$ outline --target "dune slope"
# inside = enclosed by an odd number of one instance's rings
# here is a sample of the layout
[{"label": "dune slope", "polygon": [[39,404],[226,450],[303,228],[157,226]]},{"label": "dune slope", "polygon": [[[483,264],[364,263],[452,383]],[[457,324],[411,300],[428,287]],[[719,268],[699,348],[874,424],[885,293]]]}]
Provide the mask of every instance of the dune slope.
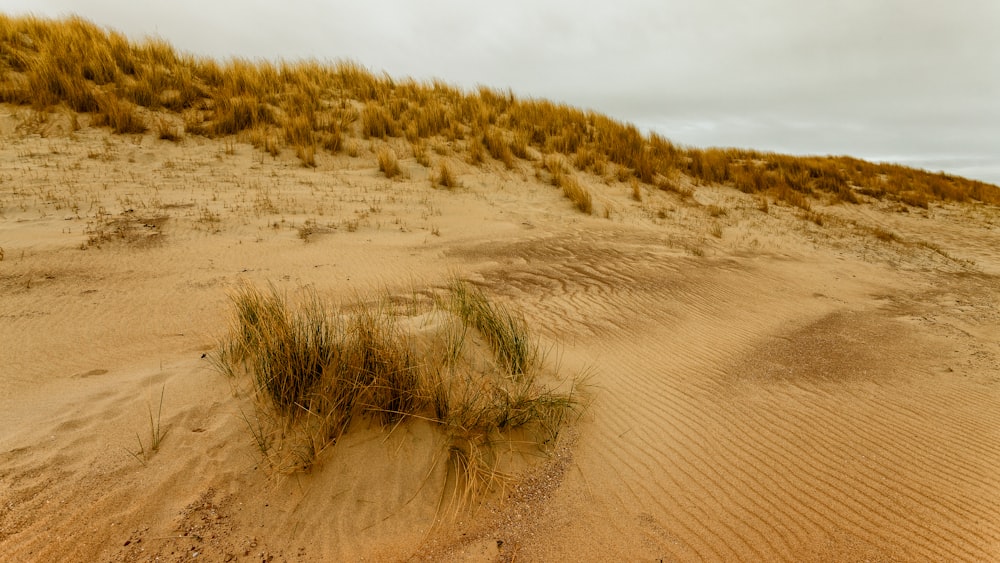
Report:
[{"label": "dune slope", "polygon": [[[304,168],[290,153],[272,157],[239,142],[188,137],[178,144],[146,135],[119,136],[91,126],[74,131],[64,116],[55,115],[41,132],[25,110],[6,105],[0,115],[0,248],[0,551],[10,560],[260,560],[532,560],[620,558],[654,560],[990,560],[1000,555],[1000,321],[996,207],[980,204],[932,203],[926,208],[873,199],[861,205],[813,203],[811,213],[712,184],[685,184],[690,193],[656,189],[580,175],[595,195],[595,215],[583,214],[527,162],[514,167],[470,166],[461,151],[439,155],[454,168],[461,188],[433,188],[431,170],[400,148],[402,175],[390,180],[376,166],[381,140],[359,145],[359,155],[319,155],[316,168]],[[388,434],[361,425],[319,457],[313,471],[282,476],[262,464],[247,424],[253,405],[205,359],[226,329],[227,290],[243,280],[291,290],[306,286],[345,302],[378,287],[402,297],[443,286],[456,274],[521,309],[565,374],[587,373],[593,403],[553,447],[474,511],[445,510],[447,472],[434,433],[421,421],[408,421]],[[151,413],[166,431],[158,450],[149,454]]]}]

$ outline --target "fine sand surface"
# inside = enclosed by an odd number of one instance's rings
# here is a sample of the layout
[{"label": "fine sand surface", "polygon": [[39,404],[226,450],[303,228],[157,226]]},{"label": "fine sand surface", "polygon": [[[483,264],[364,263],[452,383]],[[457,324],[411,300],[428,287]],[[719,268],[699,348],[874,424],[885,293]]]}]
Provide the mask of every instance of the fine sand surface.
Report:
[{"label": "fine sand surface", "polygon": [[[449,154],[463,186],[454,190],[432,189],[427,170],[398,148],[407,179],[386,180],[378,171],[371,145],[359,141],[357,157],[321,155],[317,169],[302,168],[291,154],[263,157],[246,144],[189,137],[179,144],[86,127],[72,134],[58,115],[43,126],[29,124],[26,111],[3,106],[0,116],[0,561],[314,561],[354,560],[979,561],[1000,560],[1000,215],[996,208],[952,204],[905,210],[893,204],[815,206],[823,225],[800,217],[801,212],[722,188],[695,186],[693,199],[651,190],[636,202],[628,185],[585,179],[595,196],[595,216],[584,216],[522,161],[520,170],[474,168]],[[243,417],[253,406],[206,358],[226,329],[229,290],[243,280],[290,291],[307,286],[343,302],[377,289],[404,296],[443,286],[457,274],[520,308],[564,374],[587,373],[591,405],[562,435],[555,448],[473,513],[442,510],[446,473],[434,433],[418,420],[386,433],[359,425],[321,456],[312,472],[281,475],[262,465]],[[133,453],[149,436],[149,417],[160,409],[163,443],[143,464]]]}]

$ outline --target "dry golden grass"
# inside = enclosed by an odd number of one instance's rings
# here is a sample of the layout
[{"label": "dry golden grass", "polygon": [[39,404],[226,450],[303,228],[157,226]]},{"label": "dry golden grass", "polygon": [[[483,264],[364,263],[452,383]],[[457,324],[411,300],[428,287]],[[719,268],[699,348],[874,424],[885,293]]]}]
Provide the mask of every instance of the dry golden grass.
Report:
[{"label": "dry golden grass", "polygon": [[581,172],[670,188],[682,193],[680,178],[695,184],[723,184],[810,211],[813,202],[855,204],[868,198],[893,200],[922,208],[939,201],[1000,203],[1000,188],[985,183],[888,164],[875,164],[848,157],[799,157],[735,149],[684,149],[657,135],[642,135],[636,127],[601,115],[545,100],[521,99],[511,93],[482,88],[469,93],[439,81],[420,82],[375,75],[355,63],[281,62],[234,60],[223,63],[176,52],[169,44],[158,40],[135,42],[76,17],[59,20],[0,16],[0,102],[31,106],[42,112],[58,107],[94,115],[93,124],[110,126],[117,133],[139,133],[167,112],[181,115],[187,134],[214,137],[247,133],[256,147],[275,156],[281,152],[281,140],[296,153],[305,166],[316,166],[316,148],[357,155],[357,139],[404,137],[413,145],[462,142],[469,162],[481,165],[487,155],[514,169],[517,160],[544,156],[555,186],[562,171],[547,164],[555,156]]},{"label": "dry golden grass", "polygon": [[572,201],[578,210],[589,215],[593,213],[593,203],[591,193],[583,186],[579,182],[575,177],[567,175],[560,176],[559,184],[565,196]]},{"label": "dry golden grass", "polygon": [[418,140],[411,143],[411,150],[417,163],[427,168],[430,168],[432,164],[430,158],[427,148],[426,143],[420,140]]},{"label": "dry golden grass", "polygon": [[542,162],[542,168],[549,173],[549,180],[552,185],[558,187],[562,186],[562,180],[566,173],[566,168],[561,156],[552,154],[545,157]]},{"label": "dry golden grass", "polygon": [[364,138],[385,138],[391,136],[398,136],[398,125],[386,108],[374,102],[368,102],[361,114],[362,126],[361,130]]},{"label": "dry golden grass", "polygon": [[308,167],[316,167],[317,165],[315,157],[315,145],[297,145],[295,148],[297,158],[301,161],[303,166]]},{"label": "dry golden grass", "polygon": [[641,202],[643,201],[641,185],[636,178],[631,181],[631,196],[634,201]]},{"label": "dry golden grass", "polygon": [[450,189],[460,187],[460,183],[452,169],[445,160],[441,160],[436,174],[432,178],[432,184],[436,186],[444,187]]},{"label": "dry golden grass", "polygon": [[116,134],[130,134],[143,133],[148,129],[143,119],[136,111],[131,102],[108,96],[100,98],[98,105],[99,111],[95,114],[94,125],[99,126],[109,126]]},{"label": "dry golden grass", "polygon": [[378,151],[377,155],[377,159],[379,170],[384,173],[387,178],[393,178],[401,175],[402,173],[396,154],[391,148],[385,147]]},{"label": "dry golden grass", "polygon": [[890,243],[897,242],[901,242],[900,237],[894,232],[884,227],[878,226],[871,229],[872,234],[878,239],[884,242]]},{"label": "dry golden grass", "polygon": [[503,162],[506,167],[510,169],[514,168],[515,164],[514,159],[514,153],[502,130],[496,127],[491,126],[483,136],[483,143],[486,149],[493,158]]},{"label": "dry golden grass", "polygon": [[468,158],[468,162],[473,165],[480,165],[485,161],[486,155],[485,147],[478,137],[474,137],[469,141],[467,146]]},{"label": "dry golden grass", "polygon": [[162,140],[167,140],[173,142],[180,142],[184,137],[177,127],[173,125],[170,121],[160,116],[156,123],[156,130],[158,138]]},{"label": "dry golden grass", "polygon": [[[544,359],[521,313],[488,299],[483,292],[461,281],[455,281],[435,308],[442,327],[431,342],[415,342],[397,325],[398,316],[386,296],[363,299],[342,315],[313,292],[305,291],[292,301],[272,287],[267,292],[245,283],[232,293],[233,314],[229,333],[212,359],[218,369],[233,378],[249,377],[257,407],[252,416],[243,417],[263,458],[280,471],[308,470],[359,418],[371,419],[387,429],[410,418],[432,422],[444,437],[445,452],[455,472],[456,501],[464,505],[499,479],[497,447],[504,443],[508,449],[514,444],[507,433],[518,429],[535,438],[534,447],[545,448],[582,403],[575,386],[565,393],[552,392],[538,381]],[[494,353],[492,361],[475,356],[477,338]],[[518,446],[525,446],[523,433],[518,435]]]}]

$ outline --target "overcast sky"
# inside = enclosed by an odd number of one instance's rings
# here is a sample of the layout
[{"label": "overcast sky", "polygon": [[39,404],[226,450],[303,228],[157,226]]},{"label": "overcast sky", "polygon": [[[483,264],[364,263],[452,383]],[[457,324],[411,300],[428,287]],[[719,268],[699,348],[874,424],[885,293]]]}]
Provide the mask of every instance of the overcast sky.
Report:
[{"label": "overcast sky", "polygon": [[374,71],[385,71],[394,77],[437,78],[459,86],[509,88],[521,96],[546,98],[603,112],[686,145],[744,147],[802,154],[845,154],[951,172],[1000,184],[1000,0],[620,0],[599,2],[559,0],[390,0],[386,1],[254,0],[0,0],[4,13],[55,16],[74,13],[137,38],[156,34],[181,50],[215,57],[352,59]]}]

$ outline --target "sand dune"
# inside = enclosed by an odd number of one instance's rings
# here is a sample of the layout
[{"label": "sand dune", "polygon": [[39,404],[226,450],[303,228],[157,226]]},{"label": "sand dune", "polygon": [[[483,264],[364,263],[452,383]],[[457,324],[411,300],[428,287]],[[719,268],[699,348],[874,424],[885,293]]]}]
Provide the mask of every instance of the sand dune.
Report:
[{"label": "sand dune", "polygon": [[[146,136],[111,136],[97,128],[32,135],[16,127],[25,116],[4,107],[0,152],[0,470],[0,559],[16,561],[278,560],[589,560],[986,561],[1000,557],[1000,261],[996,207],[948,204],[902,213],[887,204],[815,206],[826,218],[820,226],[781,204],[761,212],[755,199],[729,189],[697,185],[691,198],[657,190],[634,202],[625,184],[592,189],[604,217],[582,215],[555,189],[537,180],[528,164],[516,170],[473,168],[454,158],[462,189],[432,189],[428,171],[411,159],[400,160],[409,178],[386,180],[376,169],[374,151],[320,159],[317,170],[302,169],[291,155],[271,159],[245,145],[191,138],[178,145]],[[226,328],[227,290],[243,279],[288,290],[306,286],[346,302],[377,287],[402,296],[442,286],[457,275],[520,307],[564,373],[587,373],[592,403],[554,447],[475,511],[442,510],[447,477],[436,436],[428,424],[412,420],[389,433],[359,426],[323,455],[309,473],[278,475],[260,462],[244,417],[254,406],[202,356],[212,351]],[[145,458],[136,454],[162,393],[165,436],[159,450]],[[872,236],[876,227],[893,233],[894,241]]]}]

